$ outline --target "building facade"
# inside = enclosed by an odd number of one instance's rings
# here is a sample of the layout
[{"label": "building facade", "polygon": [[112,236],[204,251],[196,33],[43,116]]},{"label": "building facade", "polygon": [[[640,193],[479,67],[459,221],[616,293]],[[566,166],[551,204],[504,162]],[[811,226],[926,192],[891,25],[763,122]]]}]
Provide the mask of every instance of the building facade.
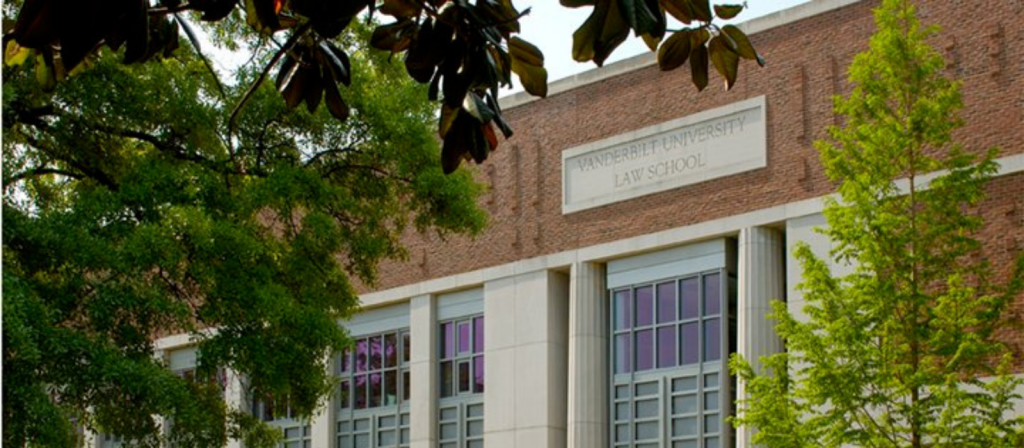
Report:
[{"label": "building facade", "polygon": [[[362,294],[364,311],[345,324],[357,343],[333,364],[341,388],[328,409],[308,423],[292,419],[285,405],[247,399],[237,378],[225,373],[228,398],[285,430],[285,447],[690,448],[749,446],[747,433],[734,431],[727,422],[744,387],[728,374],[726,362],[732,352],[752,359],[784,349],[765,316],[771,299],[784,299],[792,310],[801,310],[800,268],[791,255],[795,243],[806,242],[823,254],[830,243],[813,229],[824,224],[821,199],[831,193],[812,144],[839,120],[831,109],[831,96],[846,92],[845,70],[854,55],[864,50],[873,29],[872,0],[815,0],[741,25],[769,64],[763,69],[744,62],[740,82],[729,92],[713,86],[701,94],[690,84],[688,71],[659,72],[652,55],[640,56],[552,83],[546,100],[520,94],[502,99],[503,108],[516,133],[478,171],[491,188],[482,205],[492,214],[492,226],[476,239],[409,235],[410,261],[383,265],[379,289]],[[920,1],[921,21],[943,27],[934,44],[946,53],[950,74],[964,80],[965,125],[956,136],[972,152],[1001,147],[1000,170],[983,208],[985,253],[1005,278],[1012,254],[1024,245],[1024,45],[1024,2],[1017,0],[947,1]],[[195,362],[186,336],[159,341],[173,369],[187,371]]]}]

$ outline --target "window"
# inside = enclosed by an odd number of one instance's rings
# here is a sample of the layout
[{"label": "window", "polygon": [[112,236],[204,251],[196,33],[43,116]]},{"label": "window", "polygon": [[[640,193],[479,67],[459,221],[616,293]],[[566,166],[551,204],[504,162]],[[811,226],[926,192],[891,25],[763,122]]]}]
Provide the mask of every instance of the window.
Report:
[{"label": "window", "polygon": [[472,316],[442,322],[440,326],[439,371],[440,388],[439,421],[439,447],[444,448],[474,448],[483,446],[483,425],[484,407],[482,397],[484,389],[484,316]]},{"label": "window", "polygon": [[281,430],[284,436],[279,445],[280,448],[309,448],[311,444],[311,429],[308,422],[300,421],[297,417],[286,398],[276,397],[270,394],[259,397],[252,397],[251,402],[252,406],[251,411],[252,415]]},{"label": "window", "polygon": [[729,352],[734,351],[735,327],[735,279],[720,269],[688,276],[617,288],[610,291],[612,372],[611,441],[615,448],[677,447],[682,448],[716,448],[722,444],[729,404],[729,389],[721,386],[729,381],[726,365]]},{"label": "window", "polygon": [[337,362],[337,374],[340,378],[339,393],[337,398],[338,412],[337,427],[337,448],[408,447],[410,419],[407,404],[411,386],[409,370],[410,352],[410,333],[403,329],[356,338],[353,350],[349,350],[339,356]]}]

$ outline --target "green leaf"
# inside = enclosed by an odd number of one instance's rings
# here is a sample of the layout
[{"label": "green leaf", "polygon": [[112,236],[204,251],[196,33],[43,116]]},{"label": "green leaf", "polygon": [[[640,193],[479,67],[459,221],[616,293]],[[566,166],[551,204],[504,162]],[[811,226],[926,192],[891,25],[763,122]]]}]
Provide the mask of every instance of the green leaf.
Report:
[{"label": "green leaf", "polygon": [[576,8],[584,6],[592,6],[596,4],[599,0],[560,0],[560,4],[565,7]]},{"label": "green leaf", "polygon": [[691,30],[685,29],[674,33],[659,47],[657,57],[660,70],[665,71],[673,70],[683,65],[689,57],[691,52]]},{"label": "green leaf", "polygon": [[731,25],[725,25],[722,30],[731,40],[734,45],[729,45],[733,50],[743,58],[756,60],[760,66],[764,67],[764,60],[755,50],[747,37],[738,27]]},{"label": "green leaf", "polygon": [[699,37],[701,31],[707,32],[703,30],[699,30],[691,34],[690,36],[699,35],[691,40],[691,53],[689,58],[691,70],[692,83],[701,91],[708,85],[708,52],[701,37]]},{"label": "green leaf", "polygon": [[250,26],[261,33],[269,35],[274,33],[282,28],[279,20],[276,8],[277,6],[276,0],[246,0],[247,21]]},{"label": "green leaf", "polygon": [[690,10],[692,13],[694,19],[704,22],[711,22],[713,18],[711,11],[710,0],[683,0],[690,5]]},{"label": "green leaf", "polygon": [[422,5],[419,1],[413,0],[384,0],[382,5],[377,9],[381,12],[398,18],[413,18],[418,16],[422,10]]},{"label": "green leaf", "polygon": [[694,20],[694,15],[692,8],[687,0],[660,0],[660,4],[668,13],[681,22],[688,25]]},{"label": "green leaf", "polygon": [[710,54],[710,58],[716,69],[726,80],[726,90],[729,90],[735,83],[737,76],[739,60],[739,55],[732,51],[726,43],[724,35],[719,35],[711,39],[708,48]]},{"label": "green leaf", "polygon": [[403,19],[393,23],[379,26],[374,31],[371,37],[370,42],[371,46],[378,49],[389,51],[396,53],[406,50],[411,44],[414,35],[417,31],[417,25],[409,19]]},{"label": "green leaf", "polygon": [[591,14],[585,22],[573,35],[573,58],[579,62],[593,61],[600,67],[614,49],[625,40],[629,32],[629,26],[623,17],[619,9],[617,0],[599,0]]},{"label": "green leaf", "polygon": [[333,116],[340,121],[346,121],[350,115],[350,108],[341,96],[336,82],[329,82],[324,84],[325,99],[328,109],[332,116]]},{"label": "green leaf", "polygon": [[724,4],[720,5],[716,4],[714,7],[715,15],[719,18],[726,20],[731,19],[735,17],[744,9],[744,5],[734,4]]}]

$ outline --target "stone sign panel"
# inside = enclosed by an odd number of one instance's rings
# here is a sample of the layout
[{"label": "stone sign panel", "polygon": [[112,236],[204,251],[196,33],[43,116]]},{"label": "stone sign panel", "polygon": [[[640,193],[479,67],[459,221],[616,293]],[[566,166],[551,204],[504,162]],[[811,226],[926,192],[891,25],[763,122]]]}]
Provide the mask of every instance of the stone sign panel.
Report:
[{"label": "stone sign panel", "polygon": [[566,150],[562,154],[563,214],[574,212],[705,181],[767,166],[765,97],[761,96]]}]

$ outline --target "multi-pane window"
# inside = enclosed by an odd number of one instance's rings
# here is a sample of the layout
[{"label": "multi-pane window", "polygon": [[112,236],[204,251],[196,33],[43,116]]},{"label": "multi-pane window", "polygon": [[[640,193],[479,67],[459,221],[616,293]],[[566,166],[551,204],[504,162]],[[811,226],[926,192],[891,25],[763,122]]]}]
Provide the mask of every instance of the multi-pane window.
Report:
[{"label": "multi-pane window", "polygon": [[472,316],[441,322],[440,328],[439,367],[440,371],[439,436],[439,448],[483,448],[483,429],[484,405],[482,397],[484,389],[484,321],[482,316]]},{"label": "multi-pane window", "polygon": [[311,444],[311,428],[308,422],[301,421],[290,405],[286,398],[276,397],[268,394],[261,397],[254,397],[251,401],[251,412],[253,416],[266,422],[282,431],[283,436],[278,448],[309,448]]},{"label": "multi-pane window", "polygon": [[341,378],[339,401],[339,408],[364,409],[395,405],[409,399],[410,383],[408,364],[410,357],[409,331],[394,331],[357,339],[353,350],[348,350],[339,357],[338,374]]},{"label": "multi-pane window", "polygon": [[337,361],[337,375],[341,378],[337,403],[338,409],[336,426],[337,448],[407,447],[409,443],[410,418],[407,404],[411,386],[409,369],[410,353],[410,333],[406,330],[396,330],[357,338],[353,348],[340,355]]},{"label": "multi-pane window", "polygon": [[721,385],[730,383],[725,365],[730,351],[734,351],[734,279],[723,269],[678,278],[617,288],[610,291],[612,371],[611,439],[614,448],[718,448],[727,438],[725,417],[728,413],[730,391]]},{"label": "multi-pane window", "polygon": [[465,394],[482,393],[484,388],[484,379],[483,316],[468,318],[441,323],[440,372],[440,397],[448,397]]}]

